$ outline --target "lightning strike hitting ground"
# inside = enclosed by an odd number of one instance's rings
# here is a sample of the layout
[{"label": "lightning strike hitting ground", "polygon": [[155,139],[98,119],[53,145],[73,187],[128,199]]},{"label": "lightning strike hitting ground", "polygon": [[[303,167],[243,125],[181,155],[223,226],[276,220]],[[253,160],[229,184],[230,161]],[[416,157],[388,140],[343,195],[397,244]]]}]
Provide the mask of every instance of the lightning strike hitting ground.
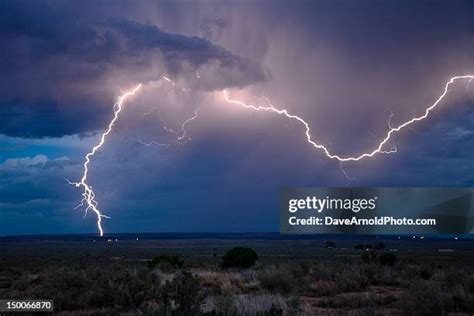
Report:
[{"label": "lightning strike hitting ground", "polygon": [[474,79],[474,75],[465,75],[461,76],[454,76],[446,83],[443,92],[433,104],[426,109],[423,115],[414,118],[395,127],[391,126],[390,117],[389,118],[389,129],[386,135],[376,148],[371,151],[355,156],[349,156],[345,157],[329,152],[327,147],[314,141],[310,132],[310,126],[305,120],[298,116],[290,113],[285,109],[279,109],[274,107],[268,98],[264,97],[268,104],[267,106],[258,106],[247,104],[241,101],[232,99],[229,96],[227,90],[222,91],[226,102],[241,106],[247,109],[251,109],[257,111],[266,111],[275,113],[295,120],[304,125],[307,142],[317,149],[322,150],[325,155],[330,159],[335,159],[340,162],[357,161],[367,158],[372,157],[377,154],[389,154],[394,153],[398,150],[395,148],[388,150],[383,150],[384,146],[388,143],[392,136],[394,134],[400,131],[404,128],[410,125],[426,118],[434,108],[435,109],[448,93],[450,85],[458,80],[469,79],[469,82]]},{"label": "lightning strike hitting ground", "polygon": [[96,214],[97,218],[97,226],[99,230],[100,236],[103,236],[102,218],[110,218],[103,214],[98,207],[98,203],[95,199],[95,194],[91,186],[87,183],[88,171],[88,166],[92,158],[98,150],[102,147],[105,142],[106,138],[112,130],[114,125],[117,120],[122,109],[123,104],[127,98],[135,94],[142,86],[142,84],[138,84],[135,88],[121,95],[113,106],[114,110],[114,115],[108,126],[106,130],[101,136],[100,140],[98,144],[94,146],[90,152],[86,154],[85,159],[83,166],[83,175],[80,182],[71,182],[66,179],[69,183],[78,187],[83,187],[84,191],[82,194],[83,198],[79,206],[87,204],[86,212],[91,209]]},{"label": "lightning strike hitting ground", "polygon": [[[474,75],[465,75],[451,77],[446,83],[443,92],[433,104],[426,109],[423,115],[419,116],[415,115],[412,119],[394,127],[391,121],[394,113],[390,113],[388,124],[389,129],[386,135],[373,150],[356,156],[348,156],[344,157],[330,152],[327,147],[314,141],[310,132],[310,126],[304,119],[296,115],[290,113],[285,109],[279,109],[274,106],[268,98],[262,97],[269,105],[265,106],[247,104],[242,101],[231,99],[226,89],[222,91],[225,101],[230,104],[234,104],[250,110],[272,112],[279,115],[283,115],[290,119],[298,121],[304,128],[307,142],[315,148],[320,150],[330,159],[334,159],[340,162],[340,168],[349,180],[357,180],[349,177],[342,166],[342,162],[357,161],[375,156],[377,154],[389,154],[397,152],[397,148],[393,146],[389,151],[383,149],[389,142],[392,136],[408,126],[424,119],[427,118],[431,111],[435,109],[447,94],[451,85],[456,81],[465,79],[469,79],[466,86],[466,92],[472,80],[474,80]],[[84,171],[80,182],[71,182],[66,179],[69,183],[78,187],[83,187],[84,191],[82,194],[83,198],[78,207],[87,203],[86,212],[91,208],[97,216],[97,226],[102,237],[103,235],[102,218],[109,218],[100,211],[98,207],[98,203],[95,199],[95,194],[91,186],[87,184],[88,168],[91,159],[102,146],[105,142],[106,138],[110,133],[121,112],[123,103],[127,98],[135,94],[143,86],[140,84],[133,89],[120,96],[114,106],[114,115],[106,130],[102,135],[99,142],[85,157],[85,161],[83,165]],[[190,122],[198,117],[199,108],[197,106],[193,116],[184,121],[181,126],[181,132],[178,138],[179,141],[186,137],[186,125]],[[169,82],[175,87],[176,83],[167,77],[163,76],[163,79]],[[153,143],[143,143],[147,146],[151,146]],[[181,90],[187,92],[186,88]]]}]

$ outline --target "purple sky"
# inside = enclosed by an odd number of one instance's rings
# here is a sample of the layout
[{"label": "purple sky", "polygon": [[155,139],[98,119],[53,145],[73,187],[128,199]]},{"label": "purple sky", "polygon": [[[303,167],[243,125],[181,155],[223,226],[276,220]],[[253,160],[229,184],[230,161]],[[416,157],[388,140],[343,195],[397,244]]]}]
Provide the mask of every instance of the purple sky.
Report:
[{"label": "purple sky", "polygon": [[[446,81],[453,75],[474,74],[474,4],[466,1],[220,1],[1,1],[0,6],[0,119],[0,234],[95,232],[94,217],[73,209],[80,199],[80,190],[67,184],[64,179],[80,179],[82,161],[112,116],[112,107],[118,95],[138,83],[147,84],[141,94],[128,102],[107,144],[92,160],[90,180],[103,210],[113,218],[103,224],[108,232],[278,231],[278,193],[280,188],[295,186],[471,186],[474,182],[474,92],[466,88],[467,82],[456,84],[445,100],[429,119],[393,137],[398,153],[343,165],[348,174],[359,182],[350,181],[344,176],[337,161],[330,160],[306,143],[302,126],[279,116],[240,109],[224,102],[221,89],[227,88],[234,96],[257,102],[260,96],[270,97],[274,105],[306,118],[315,138],[334,152],[346,155],[360,154],[375,146],[386,133],[388,115],[393,112],[393,124],[400,123],[420,113],[440,95]],[[177,129],[199,106],[199,117],[186,125],[191,141],[179,144],[162,126]],[[148,147],[139,144],[136,139],[170,145]],[[170,77],[178,85],[172,86],[161,77]]]}]

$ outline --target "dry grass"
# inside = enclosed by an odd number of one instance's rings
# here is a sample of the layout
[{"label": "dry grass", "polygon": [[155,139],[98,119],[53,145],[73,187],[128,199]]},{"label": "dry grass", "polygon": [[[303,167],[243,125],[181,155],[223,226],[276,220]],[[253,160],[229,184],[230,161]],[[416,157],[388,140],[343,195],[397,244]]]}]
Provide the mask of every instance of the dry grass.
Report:
[{"label": "dry grass", "polygon": [[183,268],[170,271],[159,269],[150,269],[145,261],[128,262],[124,260],[104,261],[103,265],[77,262],[23,268],[19,265],[0,268],[0,297],[17,298],[50,298],[55,300],[56,311],[65,315],[129,315],[141,314],[174,315],[196,314],[221,315],[398,315],[440,315],[453,313],[461,315],[472,315],[474,311],[474,268],[469,261],[440,265],[435,260],[431,263],[404,257],[392,267],[373,262],[366,263],[358,257],[332,258],[326,260],[286,260],[262,262],[250,269],[240,270],[227,270],[219,268],[218,263],[199,261],[199,265],[188,258]]}]

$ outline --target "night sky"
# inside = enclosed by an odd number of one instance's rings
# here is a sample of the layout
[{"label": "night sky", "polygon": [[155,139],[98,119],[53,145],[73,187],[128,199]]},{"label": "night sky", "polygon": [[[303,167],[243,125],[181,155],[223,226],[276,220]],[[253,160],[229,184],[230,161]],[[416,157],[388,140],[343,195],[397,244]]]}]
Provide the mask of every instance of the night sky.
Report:
[{"label": "night sky", "polygon": [[[145,84],[141,93],[127,101],[119,119],[105,146],[91,160],[89,181],[104,212],[113,218],[104,222],[105,232],[247,232],[279,230],[279,188],[301,186],[474,186],[474,89],[469,89],[467,81],[456,83],[432,116],[394,136],[390,144],[397,147],[398,153],[343,164],[344,171],[356,181],[346,179],[338,161],[330,160],[307,143],[302,126],[282,116],[247,110],[225,103],[221,91],[227,88],[233,97],[258,104],[263,96],[269,97],[277,108],[284,108],[308,120],[314,138],[334,152],[343,155],[357,155],[375,147],[388,130],[388,116],[393,112],[392,123],[397,124],[420,114],[437,99],[451,76],[474,74],[474,3],[470,1],[157,1],[3,1],[0,6],[0,235],[50,233],[96,233],[94,214],[84,216],[84,208],[73,209],[81,200],[81,190],[68,184],[65,178],[75,181],[81,178],[84,155],[94,146],[113,114],[112,107],[118,96],[139,83]],[[178,129],[183,121],[192,116],[198,106],[200,115],[186,126],[190,141],[180,142],[162,127]],[[177,82],[173,87],[163,76]]]}]

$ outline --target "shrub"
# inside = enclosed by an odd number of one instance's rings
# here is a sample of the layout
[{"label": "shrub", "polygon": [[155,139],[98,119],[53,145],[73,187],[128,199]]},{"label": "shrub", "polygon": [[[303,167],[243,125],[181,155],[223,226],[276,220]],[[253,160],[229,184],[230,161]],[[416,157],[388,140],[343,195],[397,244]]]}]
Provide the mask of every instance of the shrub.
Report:
[{"label": "shrub", "polygon": [[353,266],[347,266],[337,271],[332,279],[336,282],[338,292],[342,293],[343,292],[347,292],[360,291],[366,288],[370,284],[368,277],[366,276],[358,265]]},{"label": "shrub", "polygon": [[428,281],[421,281],[412,284],[406,293],[401,298],[401,310],[410,315],[445,315],[449,313],[454,313],[467,312],[472,313],[474,304],[474,299],[465,292],[459,287],[452,289],[447,288],[436,282]]},{"label": "shrub", "polygon": [[162,270],[173,270],[177,268],[182,268],[184,264],[184,263],[178,256],[172,255],[161,255],[153,258],[148,264],[150,269],[156,268],[160,268]]},{"label": "shrub", "polygon": [[425,280],[429,280],[433,275],[434,273],[432,268],[425,265],[421,267],[420,266],[419,275],[420,277]]},{"label": "shrub", "polygon": [[[110,274],[107,272],[101,273],[97,271],[82,270],[72,266],[72,268],[51,269],[50,273],[45,277],[42,283],[35,287],[31,287],[31,283],[28,282],[26,288],[32,289],[31,296],[35,298],[48,297],[54,300],[55,306],[55,310],[59,311],[70,311],[93,307],[102,308],[106,308],[113,305],[113,289],[110,285]],[[100,283],[100,286],[95,285]]]},{"label": "shrub", "polygon": [[293,264],[289,266],[292,274],[294,278],[298,279],[302,279],[308,276],[311,270],[308,264],[304,262],[301,262],[295,265]]},{"label": "shrub", "polygon": [[[143,272],[134,271],[130,271],[126,270],[118,275],[114,281],[115,288],[114,295],[114,301],[116,305],[123,306],[131,306],[136,308],[142,304],[145,300],[147,295],[151,288],[147,274]],[[159,279],[157,283],[159,284]]]},{"label": "shrub", "polygon": [[[160,298],[161,302],[165,304],[167,311],[174,305],[174,309],[178,315],[196,315],[200,313],[200,307],[204,300],[201,290],[201,282],[199,277],[187,271],[183,271],[176,274],[176,275],[171,282],[167,282],[160,290],[161,293]],[[171,304],[171,302],[175,303]]]},{"label": "shrub", "polygon": [[238,268],[248,268],[254,265],[258,258],[257,253],[253,250],[249,248],[245,247],[236,247],[226,252],[223,258],[222,265],[223,268],[229,268],[233,267]]},{"label": "shrub", "polygon": [[337,284],[333,281],[332,280],[328,280],[320,279],[321,280],[317,280],[310,284],[310,290],[319,296],[325,296],[337,293],[338,292],[338,288]]},{"label": "shrub", "polygon": [[264,294],[252,293],[254,294],[242,295],[235,296],[234,303],[237,313],[234,315],[267,315],[265,316],[274,315],[281,315],[283,311],[287,310],[287,306],[286,299],[280,295],[272,294]]},{"label": "shrub", "polygon": [[232,295],[233,294],[227,293],[223,293],[223,294],[216,296],[214,300],[214,312],[218,315],[236,315],[237,313]]},{"label": "shrub", "polygon": [[300,297],[296,296],[292,296],[294,297],[290,297],[287,301],[288,311],[288,315],[297,315],[301,314],[301,302]]},{"label": "shrub", "polygon": [[272,293],[277,293],[288,294],[292,292],[297,286],[297,280],[288,268],[278,267],[268,267],[261,271],[257,275],[257,279],[260,283],[261,287],[267,290]]},{"label": "shrub", "polygon": [[380,264],[388,266],[393,266],[398,259],[399,258],[395,255],[391,253],[381,253],[377,258],[377,260]]}]

